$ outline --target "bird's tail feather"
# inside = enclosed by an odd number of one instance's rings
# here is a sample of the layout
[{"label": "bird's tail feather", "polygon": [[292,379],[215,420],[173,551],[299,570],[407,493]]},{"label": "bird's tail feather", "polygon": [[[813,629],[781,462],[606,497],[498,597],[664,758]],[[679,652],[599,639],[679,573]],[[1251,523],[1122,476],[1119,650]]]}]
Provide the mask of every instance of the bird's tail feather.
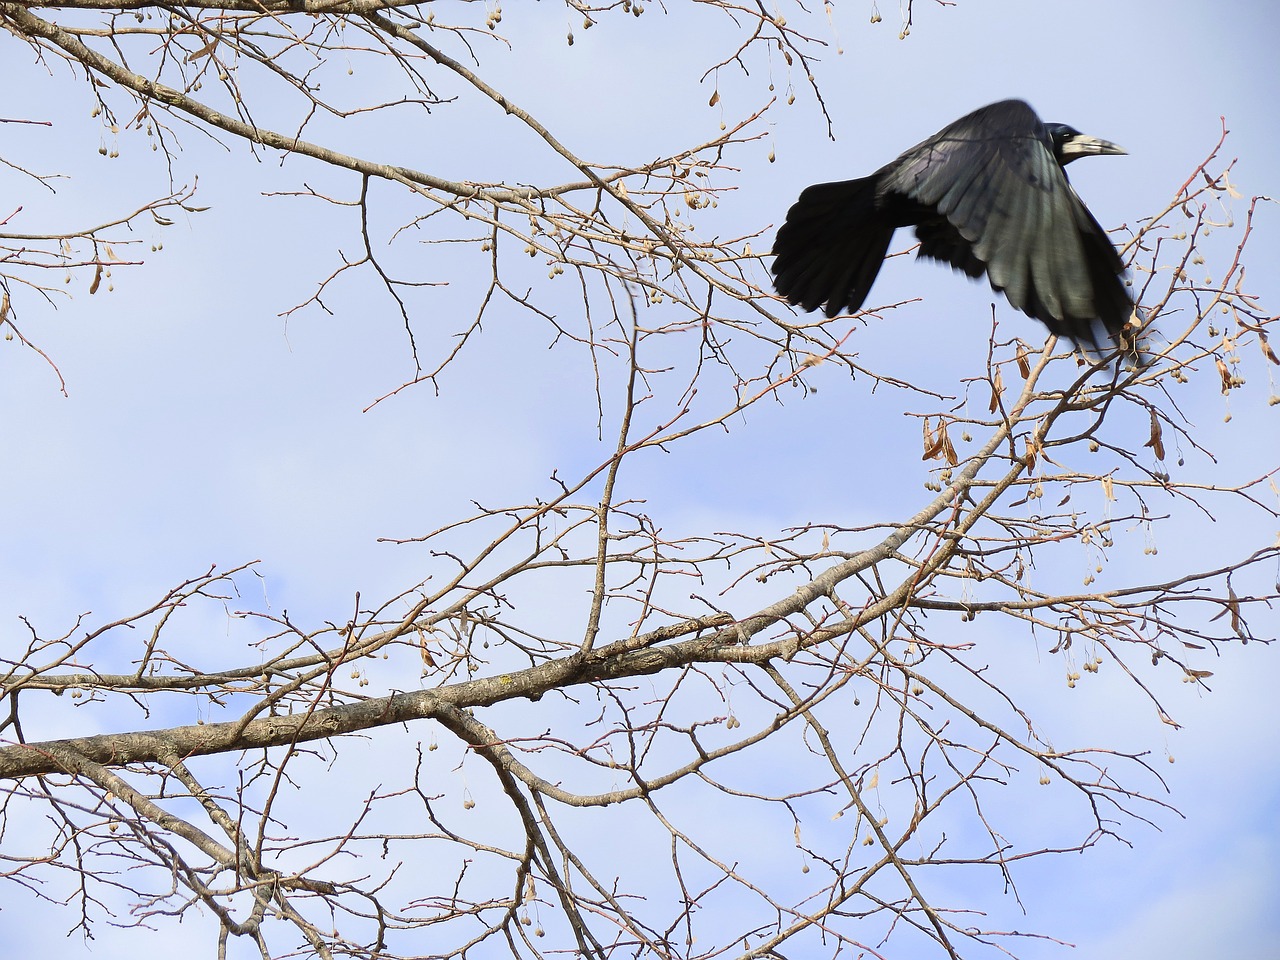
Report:
[{"label": "bird's tail feather", "polygon": [[775,288],[787,301],[809,312],[824,304],[827,316],[859,309],[872,287],[890,243],[896,225],[875,208],[875,176],[854,180],[819,184],[806,188],[788,212],[786,221],[779,230],[773,248],[775,259],[772,267]]}]

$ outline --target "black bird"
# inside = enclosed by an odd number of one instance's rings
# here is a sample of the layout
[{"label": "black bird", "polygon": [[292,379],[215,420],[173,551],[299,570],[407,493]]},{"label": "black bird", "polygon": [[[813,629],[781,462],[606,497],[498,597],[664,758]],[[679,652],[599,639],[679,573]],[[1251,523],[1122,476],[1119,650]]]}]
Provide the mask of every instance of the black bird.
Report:
[{"label": "black bird", "polygon": [[773,249],[774,287],[789,302],[811,312],[824,304],[827,316],[860,309],[871,288],[897,227],[914,226],[921,256],[948,263],[975,279],[984,273],[1013,306],[1045,324],[1052,333],[1096,344],[1091,324],[1098,319],[1113,338],[1128,347],[1125,327],[1135,308],[1122,279],[1124,265],[1107,235],[1070,185],[1063,167],[1080,156],[1125,154],[1124,149],[1063,124],[1043,123],[1028,103],[1007,99],[977,110],[949,125],[866,178],[813,185],[803,191],[778,232]]}]

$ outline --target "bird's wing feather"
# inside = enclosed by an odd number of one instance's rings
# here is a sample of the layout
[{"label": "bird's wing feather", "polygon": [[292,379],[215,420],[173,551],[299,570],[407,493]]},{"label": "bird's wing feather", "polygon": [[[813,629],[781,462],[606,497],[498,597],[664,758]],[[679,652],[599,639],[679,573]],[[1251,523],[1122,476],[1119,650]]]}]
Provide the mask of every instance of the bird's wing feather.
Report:
[{"label": "bird's wing feather", "polygon": [[977,265],[984,265],[993,288],[1004,292],[1011,305],[1044,322],[1054,332],[1092,341],[1090,322],[1098,317],[1113,334],[1128,318],[1129,300],[1119,276],[1124,268],[1109,239],[1076,195],[1055,157],[1044,127],[1033,110],[1022,101],[1012,100],[992,104],[963,117],[909,150],[885,169],[879,188],[882,197],[897,196],[914,205],[934,210],[951,228],[926,220],[916,231],[922,242],[921,255],[944,260],[973,276]]},{"label": "bird's wing feather", "polygon": [[773,245],[775,287],[788,301],[808,311],[824,305],[828,317],[845,310],[856,311],[861,307],[879,271],[896,226],[879,215],[875,207],[875,179],[864,179],[818,184],[805,189],[789,211]]}]

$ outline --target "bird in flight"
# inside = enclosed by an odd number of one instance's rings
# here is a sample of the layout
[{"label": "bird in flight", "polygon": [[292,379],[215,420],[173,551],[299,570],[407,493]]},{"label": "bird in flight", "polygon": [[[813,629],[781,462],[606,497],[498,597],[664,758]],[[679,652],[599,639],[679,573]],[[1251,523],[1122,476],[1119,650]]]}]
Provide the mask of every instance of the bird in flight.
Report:
[{"label": "bird in flight", "polygon": [[1004,100],[979,109],[954,122],[865,178],[809,186],[789,211],[773,245],[774,288],[790,303],[811,311],[824,305],[827,316],[860,309],[877,275],[897,227],[914,226],[921,257],[946,262],[975,279],[986,273],[991,285],[1016,308],[1045,324],[1052,333],[1097,345],[1092,323],[1099,320],[1110,336],[1126,348],[1132,343],[1125,330],[1135,308],[1123,280],[1124,266],[1109,237],[1069,184],[1064,167],[1081,156],[1125,154],[1117,144],[1085,135],[1065,124],[1044,123],[1023,100]]}]

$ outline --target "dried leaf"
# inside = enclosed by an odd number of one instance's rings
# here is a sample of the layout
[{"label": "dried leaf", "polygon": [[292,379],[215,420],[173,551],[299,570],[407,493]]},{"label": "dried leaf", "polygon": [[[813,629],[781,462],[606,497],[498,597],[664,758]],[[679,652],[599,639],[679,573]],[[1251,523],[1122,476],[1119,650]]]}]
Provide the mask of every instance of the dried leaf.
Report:
[{"label": "dried leaf", "polygon": [[1025,347],[1020,345],[1016,360],[1021,377],[1025,380],[1030,377],[1030,367],[1027,358],[1027,352]]},{"label": "dried leaf", "polygon": [[1000,368],[997,367],[995,374],[991,382],[991,396],[989,404],[989,412],[993,413],[998,409],[1000,396],[1003,391],[1002,374]]},{"label": "dried leaf", "polygon": [[216,48],[218,41],[216,36],[204,46],[187,56],[186,62],[191,62],[203,57],[207,56]]},{"label": "dried leaf", "polygon": [[102,264],[98,264],[95,269],[95,273],[88,292],[92,295],[96,293],[99,287],[103,272]]},{"label": "dried leaf", "polygon": [[937,458],[943,449],[942,441],[938,440],[935,436],[929,424],[927,416],[923,422],[924,453],[921,460],[929,460]]},{"label": "dried leaf", "polygon": [[1153,449],[1157,460],[1163,461],[1165,457],[1165,450],[1162,441],[1162,430],[1155,409],[1150,409],[1150,433],[1149,440],[1143,445]]},{"label": "dried leaf", "polygon": [[1229,369],[1226,364],[1221,358],[1215,357],[1215,361],[1222,383],[1222,393],[1227,394],[1231,387],[1231,377]]},{"label": "dried leaf", "polygon": [[1187,668],[1185,672],[1190,677],[1197,679],[1201,679],[1213,676],[1213,672],[1211,671]]},{"label": "dried leaf", "polygon": [[708,103],[708,107],[714,107],[719,101],[721,99],[717,88],[713,93]]},{"label": "dried leaf", "polygon": [[427,645],[428,636],[423,630],[418,629],[419,648],[422,661],[425,666],[433,668],[437,666],[436,662]]},{"label": "dried leaf", "polygon": [[1116,499],[1113,489],[1113,482],[1111,477],[1102,477],[1101,482],[1105,498],[1108,501],[1115,501]]},{"label": "dried leaf", "polygon": [[951,466],[955,466],[958,462],[958,457],[945,428],[940,428],[940,434],[942,443],[943,453],[947,462]]},{"label": "dried leaf", "polygon": [[1270,344],[1266,335],[1263,331],[1258,330],[1259,345],[1264,355],[1271,363],[1280,365],[1280,361]]}]

